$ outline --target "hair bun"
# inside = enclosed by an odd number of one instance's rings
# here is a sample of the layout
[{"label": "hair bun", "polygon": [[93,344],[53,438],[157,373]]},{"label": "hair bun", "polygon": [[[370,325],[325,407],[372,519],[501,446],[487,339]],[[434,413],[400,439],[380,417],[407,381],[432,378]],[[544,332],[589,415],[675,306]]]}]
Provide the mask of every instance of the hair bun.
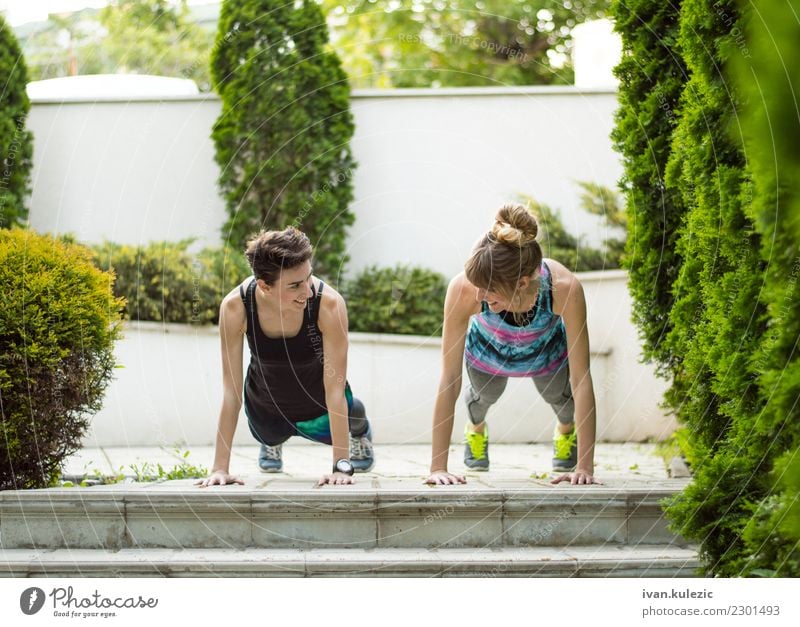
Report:
[{"label": "hair bun", "polygon": [[533,215],[521,205],[515,204],[506,204],[499,210],[495,218],[495,222],[490,232],[495,240],[500,243],[521,247],[535,240],[538,233],[538,225]]}]

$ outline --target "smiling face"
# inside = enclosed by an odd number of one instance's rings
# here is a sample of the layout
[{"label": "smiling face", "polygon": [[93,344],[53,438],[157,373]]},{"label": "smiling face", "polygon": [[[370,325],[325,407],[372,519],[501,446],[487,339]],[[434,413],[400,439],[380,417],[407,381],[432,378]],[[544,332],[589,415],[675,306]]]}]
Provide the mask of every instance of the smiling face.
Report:
[{"label": "smiling face", "polygon": [[266,296],[278,307],[283,311],[301,310],[305,308],[307,300],[312,296],[311,283],[312,270],[310,261],[306,261],[290,269],[283,269],[276,280],[271,285],[259,278],[258,285]]},{"label": "smiling face", "polygon": [[514,289],[509,292],[505,290],[488,288],[476,288],[476,298],[477,302],[486,301],[489,309],[495,314],[502,311],[523,312],[527,311],[534,305],[538,292],[538,272],[532,277],[525,276],[520,279]]}]

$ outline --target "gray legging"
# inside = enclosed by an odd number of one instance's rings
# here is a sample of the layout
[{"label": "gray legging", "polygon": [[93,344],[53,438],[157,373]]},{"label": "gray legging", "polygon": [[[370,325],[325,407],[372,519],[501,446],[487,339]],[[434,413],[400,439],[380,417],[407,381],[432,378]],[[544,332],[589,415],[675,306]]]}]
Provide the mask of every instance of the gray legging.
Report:
[{"label": "gray legging", "polygon": [[[488,409],[499,399],[506,387],[507,377],[491,375],[480,371],[467,364],[466,368],[470,383],[467,388],[465,398],[470,419],[474,425],[480,424],[485,420]],[[559,371],[551,375],[532,377],[533,381],[542,397],[555,410],[558,420],[563,424],[571,424],[574,420],[574,403],[569,376],[569,369],[566,362]]]}]

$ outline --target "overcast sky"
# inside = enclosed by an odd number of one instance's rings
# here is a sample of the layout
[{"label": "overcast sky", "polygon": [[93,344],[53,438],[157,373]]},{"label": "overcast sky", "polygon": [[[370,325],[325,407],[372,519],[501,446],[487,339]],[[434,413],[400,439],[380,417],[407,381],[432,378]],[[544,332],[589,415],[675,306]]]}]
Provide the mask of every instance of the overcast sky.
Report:
[{"label": "overcast sky", "polygon": [[[27,22],[45,20],[49,13],[67,12],[89,7],[98,8],[108,4],[108,0],[0,0],[0,9],[4,14],[7,20],[13,27]],[[215,0],[189,0],[188,4],[192,5],[205,4],[211,4]]]}]

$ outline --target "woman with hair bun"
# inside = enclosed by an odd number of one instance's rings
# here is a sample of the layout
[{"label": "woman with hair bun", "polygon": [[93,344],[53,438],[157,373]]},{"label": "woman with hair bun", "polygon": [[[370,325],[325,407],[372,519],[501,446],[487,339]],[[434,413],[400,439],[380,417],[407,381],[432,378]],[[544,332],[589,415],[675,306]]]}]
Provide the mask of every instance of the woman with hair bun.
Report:
[{"label": "woman with hair bun", "polygon": [[[332,472],[323,474],[318,484],[350,484],[354,472],[367,472],[374,463],[370,426],[362,403],[353,396],[346,378],[348,343],[348,325],[346,305],[341,295],[311,274],[312,247],[306,235],[293,227],[280,231],[263,231],[249,241],[245,253],[254,274],[224,297],[220,309],[220,329],[223,372],[223,400],[219,420],[214,463],[210,477],[198,482],[202,487],[244,482],[229,473],[231,448],[239,413],[243,403],[251,433],[260,444],[259,467],[264,472],[279,472],[282,468],[282,443],[296,435],[332,446],[333,459]],[[246,336],[251,356],[247,374],[243,379],[243,344]]]},{"label": "woman with hair bun", "polygon": [[432,462],[427,484],[465,484],[465,477],[448,473],[448,450],[453,428],[455,402],[460,392],[464,359],[469,382],[465,393],[469,422],[466,427],[465,465],[472,470],[489,470],[489,438],[486,417],[488,409],[500,398],[509,377],[529,377],[556,413],[558,421],[554,433],[553,472],[562,473],[551,482],[568,481],[573,484],[601,483],[594,478],[594,449],[596,434],[596,405],[589,365],[589,346],[583,288],[573,273],[555,260],[542,258],[542,251],[536,239],[538,226],[533,215],[520,205],[506,205],[500,209],[490,230],[480,238],[462,272],[450,281],[445,301],[442,349],[443,367],[433,418]]}]

